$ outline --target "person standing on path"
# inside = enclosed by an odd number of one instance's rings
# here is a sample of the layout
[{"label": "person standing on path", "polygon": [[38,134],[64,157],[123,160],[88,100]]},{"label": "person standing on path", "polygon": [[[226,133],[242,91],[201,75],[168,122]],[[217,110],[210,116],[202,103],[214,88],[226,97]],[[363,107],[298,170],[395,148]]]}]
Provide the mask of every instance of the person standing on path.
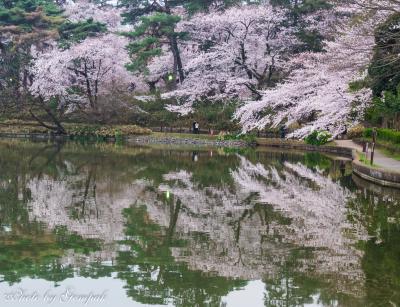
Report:
[{"label": "person standing on path", "polygon": [[286,127],[283,125],[281,126],[279,132],[280,130],[280,138],[283,139],[286,137]]},{"label": "person standing on path", "polygon": [[193,130],[194,134],[199,134],[199,125],[197,121],[196,121],[194,122],[193,123]]}]

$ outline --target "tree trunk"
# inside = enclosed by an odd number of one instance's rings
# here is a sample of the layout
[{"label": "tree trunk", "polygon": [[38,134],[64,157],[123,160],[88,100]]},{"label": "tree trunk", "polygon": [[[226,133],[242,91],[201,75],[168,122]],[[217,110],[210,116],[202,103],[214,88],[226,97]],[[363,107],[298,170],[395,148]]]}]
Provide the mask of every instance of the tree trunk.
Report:
[{"label": "tree trunk", "polygon": [[182,83],[184,80],[184,74],[182,62],[179,49],[178,46],[177,39],[175,36],[171,36],[170,38],[170,42],[171,50],[173,54],[174,60],[174,75],[176,75],[176,71],[178,73],[179,77],[179,83]]},{"label": "tree trunk", "polygon": [[[174,74],[175,79],[178,72],[179,78],[179,83],[182,83],[184,80],[184,74],[182,62],[178,45],[177,38],[174,34],[169,37],[169,38],[171,50],[173,54],[174,60],[174,69],[173,67],[174,73]],[[164,5],[165,13],[172,15],[170,5],[170,1],[166,0],[164,0]],[[174,87],[176,84],[176,78],[174,81]]]},{"label": "tree trunk", "polygon": [[293,18],[294,16],[293,22],[294,20],[294,26],[297,26],[298,25],[299,17],[299,9],[298,0],[295,0],[294,3],[294,14]]},{"label": "tree trunk", "polygon": [[66,134],[66,132],[60,121],[53,113],[49,107],[43,106],[43,108],[49,116],[53,122],[56,126],[57,127],[56,132],[58,134]]},{"label": "tree trunk", "polygon": [[244,83],[244,84],[251,92],[254,96],[254,99],[257,101],[261,100],[262,96],[260,92],[256,89],[254,85],[250,83]]},{"label": "tree trunk", "polygon": [[56,134],[66,134],[66,129],[62,126],[61,122],[49,107],[45,104],[44,100],[40,97],[39,99],[40,101],[37,105],[46,112],[49,117],[55,126],[51,126],[46,124],[35,115],[31,109],[29,111],[33,118],[41,125],[46,128],[50,130],[55,131]]}]

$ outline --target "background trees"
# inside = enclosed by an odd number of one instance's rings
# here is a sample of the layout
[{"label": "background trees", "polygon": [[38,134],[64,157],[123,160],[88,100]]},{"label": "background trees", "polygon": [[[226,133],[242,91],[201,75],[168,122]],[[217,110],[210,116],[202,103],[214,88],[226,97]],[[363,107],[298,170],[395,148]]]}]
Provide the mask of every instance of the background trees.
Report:
[{"label": "background trees", "polygon": [[2,94],[0,99],[1,105],[11,106],[15,103],[20,106],[25,98],[22,91],[27,88],[29,84],[28,66],[31,59],[31,47],[42,48],[45,40],[53,38],[57,36],[56,26],[62,23],[62,18],[59,17],[60,12],[57,6],[50,0],[37,1],[21,0],[15,1],[0,1],[0,90]]},{"label": "background trees", "polygon": [[399,63],[400,58],[398,54],[399,48],[399,31],[398,26],[400,19],[400,6],[398,1],[394,0],[379,1],[379,2],[367,0],[355,0],[350,3],[362,12],[361,16],[366,19],[372,16],[377,21],[376,26],[370,34],[373,38],[375,43],[373,47],[373,56],[369,65],[367,76],[360,85],[371,88],[372,92],[372,102],[367,109],[365,120],[375,125],[381,125],[387,128],[392,128],[399,129],[400,125],[399,111],[398,100],[399,102],[398,91],[400,80],[398,73]]},{"label": "background trees", "polygon": [[317,27],[309,27],[316,21],[318,25],[318,20],[321,12],[332,9],[331,1],[323,0],[271,0],[270,3],[276,7],[282,7],[287,9],[287,25],[294,28],[295,33],[299,40],[298,51],[312,51],[319,52],[323,50],[324,29]]},{"label": "background trees", "polygon": [[[99,7],[92,3],[83,1],[76,3],[69,2],[64,8],[51,1],[26,2],[21,1],[3,9],[0,29],[2,36],[2,59],[1,84],[2,92],[8,92],[11,98],[3,98],[8,103],[17,101],[17,113],[26,111],[43,125],[58,133],[64,133],[62,122],[66,115],[72,112],[81,112],[88,121],[102,121],[106,112],[114,113],[110,111],[111,104],[115,109],[119,107],[112,103],[108,106],[104,101],[100,104],[101,96],[115,95],[116,91],[128,92],[132,88],[137,87],[132,75],[128,73],[124,66],[129,60],[126,50],[127,40],[116,33],[109,33],[125,28],[121,24],[120,10],[113,7]],[[86,11],[80,10],[87,7]],[[17,98],[23,95],[23,99]]]},{"label": "background trees", "polygon": [[[181,116],[189,120],[199,106],[203,106],[208,110],[219,110],[227,104],[240,106],[235,113],[234,119],[239,120],[245,131],[285,125],[295,131],[293,135],[302,137],[314,129],[326,129],[336,135],[363,118],[366,105],[371,101],[370,88],[375,101],[386,108],[394,105],[384,101],[384,97],[396,97],[399,80],[397,74],[399,9],[397,0],[385,0],[378,3],[368,0],[279,0],[261,1],[211,0],[170,1],[121,0],[118,7],[109,3],[84,0],[57,2],[50,0],[3,0],[0,4],[0,85],[2,110],[10,111],[12,105],[20,117],[21,109],[44,121],[53,121],[81,113],[79,120],[107,122],[121,110],[152,111],[141,118],[161,114],[173,122]],[[366,117],[387,124],[395,119],[386,120],[381,107],[372,103]],[[142,101],[157,100],[150,106],[144,106]],[[55,122],[54,131],[62,131]],[[221,107],[208,107],[218,103]]]},{"label": "background trees", "polygon": [[[217,8],[210,6],[207,10],[194,13],[188,11],[175,9],[175,14],[179,14],[180,18],[174,20],[174,32],[185,33],[185,40],[178,41],[184,79],[182,77],[176,87],[168,87],[168,77],[171,72],[171,66],[176,67],[176,62],[172,54],[167,52],[161,47],[153,49],[159,41],[149,36],[132,44],[137,52],[135,66],[141,66],[152,89],[162,92],[161,98],[169,99],[166,108],[170,111],[185,115],[193,111],[193,103],[203,101],[223,103],[232,100],[244,102],[243,107],[238,109],[235,116],[241,123],[245,131],[272,126],[285,125],[293,127],[297,130],[295,136],[302,137],[314,129],[328,129],[335,135],[345,130],[347,125],[362,117],[362,110],[369,94],[368,90],[350,92],[348,84],[353,80],[361,77],[361,73],[366,68],[372,46],[371,37],[362,37],[361,31],[354,31],[350,23],[356,12],[354,7],[346,7],[327,1],[268,1],[255,4],[231,3]],[[152,24],[148,16],[140,22],[136,29],[142,34],[152,26],[153,32],[162,29],[169,29],[160,23],[160,15],[153,14],[151,18],[158,19],[158,24]],[[340,35],[340,29],[346,29],[349,35]],[[369,24],[360,28],[374,29]],[[367,46],[366,50],[360,50],[361,46]],[[171,99],[176,99],[176,103],[170,103]],[[153,11],[162,10],[158,7]]]}]

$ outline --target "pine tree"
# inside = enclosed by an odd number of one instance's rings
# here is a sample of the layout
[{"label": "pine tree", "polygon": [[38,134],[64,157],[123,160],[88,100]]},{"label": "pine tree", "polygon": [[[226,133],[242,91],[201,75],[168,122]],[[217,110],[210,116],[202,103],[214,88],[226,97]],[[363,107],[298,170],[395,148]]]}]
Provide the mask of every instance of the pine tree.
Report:
[{"label": "pine tree", "polygon": [[173,84],[178,79],[180,83],[184,81],[185,77],[178,41],[184,34],[176,31],[176,24],[180,21],[180,17],[173,14],[172,10],[177,1],[157,1],[135,0],[122,0],[121,5],[128,7],[128,12],[124,14],[125,22],[135,24],[140,21],[139,25],[131,32],[127,34],[130,37],[138,39],[130,44],[128,48],[133,59],[132,63],[127,67],[132,70],[143,70],[148,61],[153,57],[161,54],[163,46],[167,45],[173,56]]},{"label": "pine tree", "polygon": [[323,50],[323,45],[322,43],[324,39],[323,35],[320,34],[318,30],[308,30],[305,18],[310,14],[317,12],[319,10],[324,10],[332,8],[332,5],[326,0],[271,0],[271,5],[283,7],[289,10],[287,26],[292,27],[297,27],[297,36],[302,43],[298,48],[298,52],[309,51],[313,51],[318,52]]},{"label": "pine tree", "polygon": [[59,14],[61,13],[54,1],[48,0],[19,0],[15,1],[9,0],[2,0],[0,3],[0,63],[2,64],[0,70],[0,89],[3,93],[2,97],[7,100],[18,101],[20,97],[20,87],[25,89],[28,85],[29,76],[26,68],[31,60],[31,46],[38,46],[47,39],[57,37],[57,26],[63,22],[63,18]]}]

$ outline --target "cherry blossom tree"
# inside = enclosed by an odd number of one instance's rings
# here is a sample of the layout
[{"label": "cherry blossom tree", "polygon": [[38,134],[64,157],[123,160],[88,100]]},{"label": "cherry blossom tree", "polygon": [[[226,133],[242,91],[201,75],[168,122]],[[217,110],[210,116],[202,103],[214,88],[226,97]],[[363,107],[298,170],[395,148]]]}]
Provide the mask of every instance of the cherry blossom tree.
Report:
[{"label": "cherry blossom tree", "polygon": [[205,14],[199,14],[189,20],[184,21],[177,26],[183,31],[188,32],[191,40],[186,42],[182,50],[186,75],[186,79],[176,91],[166,93],[163,97],[177,97],[187,101],[195,101],[201,99],[207,99],[217,101],[237,98],[242,99],[251,95],[257,99],[261,98],[260,90],[266,87],[274,86],[287,69],[287,60],[296,39],[290,29],[283,27],[282,23],[285,18],[285,10],[276,10],[271,6],[267,4],[260,6],[247,5],[228,9],[222,12],[217,11]]},{"label": "cherry blossom tree", "polygon": [[[325,41],[325,53],[303,53],[291,59],[294,69],[286,80],[275,88],[264,91],[261,101],[249,101],[239,108],[235,116],[242,123],[245,132],[270,126],[276,127],[283,124],[287,126],[294,125],[300,127],[288,136],[303,137],[317,129],[330,131],[334,135],[341,133],[348,127],[356,123],[363,116],[363,110],[370,99],[370,90],[350,91],[349,84],[353,81],[364,78],[371,57],[374,44],[373,30],[379,20],[365,20],[355,24],[352,19],[348,17],[338,21],[335,41]],[[358,12],[354,7],[346,8],[338,7],[336,14],[345,12],[349,17]],[[357,115],[351,118],[351,114]]]},{"label": "cherry blossom tree", "polygon": [[127,43],[127,38],[112,34],[107,34],[102,36],[88,38],[81,43],[74,45],[68,49],[64,50],[55,47],[55,48],[47,52],[39,54],[33,63],[32,71],[33,77],[33,81],[30,87],[30,93],[37,98],[41,106],[45,106],[49,104],[55,104],[60,111],[64,114],[78,109],[84,112],[89,110],[95,113],[98,107],[98,96],[108,94],[115,88],[121,88],[126,91],[136,85],[137,80],[126,69],[124,65],[129,61],[128,54],[124,48]]},{"label": "cherry blossom tree", "polygon": [[[300,125],[301,129],[297,130],[292,136],[299,137],[304,137],[313,130],[328,130],[334,135],[341,133],[349,123],[350,119],[348,116],[352,110],[354,101],[359,101],[359,112],[369,95],[369,91],[365,90],[359,93],[350,92],[349,85],[359,74],[352,66],[344,67],[337,62],[327,54],[315,54],[311,53],[303,55],[295,60],[301,60],[302,69],[297,70],[283,83],[274,88],[263,92],[263,98],[259,101],[251,101],[246,103],[237,111],[236,116],[241,122],[245,131],[270,126],[276,127],[283,124],[289,125],[293,124]],[[332,43],[329,52],[333,52],[338,47],[336,43]],[[264,116],[258,114],[267,109],[271,110],[269,114]],[[351,56],[346,63],[351,65]]]}]

